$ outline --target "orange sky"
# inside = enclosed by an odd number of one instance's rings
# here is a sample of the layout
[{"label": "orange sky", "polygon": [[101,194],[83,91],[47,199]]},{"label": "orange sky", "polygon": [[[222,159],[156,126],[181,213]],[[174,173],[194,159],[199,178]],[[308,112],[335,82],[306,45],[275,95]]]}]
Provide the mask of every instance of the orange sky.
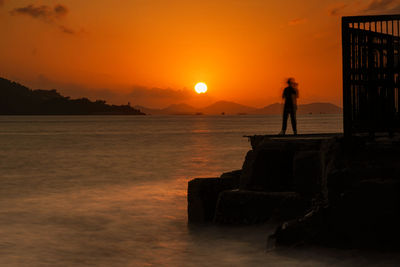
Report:
[{"label": "orange sky", "polygon": [[[227,100],[258,107],[279,101],[285,78],[292,76],[299,82],[300,102],[328,101],[341,105],[341,61],[340,16],[347,15],[386,13],[400,12],[400,0],[362,0],[358,1],[314,0],[284,0],[276,1],[254,0],[102,0],[91,1],[73,0],[17,0],[0,0],[0,76],[20,82],[33,88],[55,88],[64,94],[75,97],[88,96],[93,99],[101,98],[113,103],[130,103],[158,107],[184,102],[198,107],[216,100]],[[194,94],[193,87],[197,81],[205,81],[209,88],[207,95],[198,96]]]}]

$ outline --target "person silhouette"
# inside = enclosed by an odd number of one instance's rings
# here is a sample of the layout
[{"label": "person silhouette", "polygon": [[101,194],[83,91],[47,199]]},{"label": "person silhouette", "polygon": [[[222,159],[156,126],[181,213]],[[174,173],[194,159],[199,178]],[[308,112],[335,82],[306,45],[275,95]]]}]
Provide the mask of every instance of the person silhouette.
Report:
[{"label": "person silhouette", "polygon": [[295,81],[294,78],[289,78],[287,81],[288,86],[284,89],[282,96],[285,102],[284,105],[283,114],[282,129],[280,133],[280,135],[285,135],[287,126],[287,121],[289,114],[291,118],[291,123],[294,134],[295,135],[297,135],[296,115],[297,105],[297,99],[299,96],[298,89],[298,85]]}]

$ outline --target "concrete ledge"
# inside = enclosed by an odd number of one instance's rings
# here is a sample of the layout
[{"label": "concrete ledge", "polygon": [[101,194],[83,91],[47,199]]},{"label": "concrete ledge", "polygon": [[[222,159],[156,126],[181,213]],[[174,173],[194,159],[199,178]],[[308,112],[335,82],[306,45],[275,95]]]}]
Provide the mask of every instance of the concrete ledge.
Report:
[{"label": "concrete ledge", "polygon": [[325,134],[310,134],[288,135],[261,135],[243,136],[248,138],[251,144],[252,149],[256,149],[260,147],[266,146],[268,147],[285,144],[295,144],[293,145],[299,144],[298,148],[302,149],[303,148],[307,150],[309,149],[313,149],[318,143],[322,141],[327,140],[334,138],[339,138],[344,135],[341,133],[327,133]]}]

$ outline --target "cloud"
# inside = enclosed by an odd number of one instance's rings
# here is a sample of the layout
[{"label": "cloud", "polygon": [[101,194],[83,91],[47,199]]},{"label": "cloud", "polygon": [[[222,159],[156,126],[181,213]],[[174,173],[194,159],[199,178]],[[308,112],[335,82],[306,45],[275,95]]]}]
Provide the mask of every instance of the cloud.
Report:
[{"label": "cloud", "polygon": [[36,6],[31,4],[24,7],[16,8],[10,11],[11,16],[17,16],[21,15],[26,16],[39,20],[48,24],[57,26],[61,32],[68,34],[73,34],[76,32],[65,26],[60,24],[61,19],[65,17],[69,12],[68,8],[64,5],[58,4],[52,7],[45,5]]},{"label": "cloud", "polygon": [[86,86],[80,84],[67,82],[62,82],[54,80],[40,73],[35,79],[25,82],[33,89],[44,89],[46,90],[55,89],[65,96],[68,96],[72,98],[80,98],[85,97],[94,100],[100,99],[105,100],[112,103],[125,103],[127,99],[122,99],[123,95],[118,91],[107,88],[90,88]]},{"label": "cloud", "polygon": [[400,4],[398,0],[372,0],[364,10],[364,12],[374,12],[372,13],[379,12],[383,12],[396,13],[400,12]]},{"label": "cloud", "polygon": [[24,7],[18,8],[13,9],[10,13],[13,15],[24,15],[29,16],[33,18],[42,20],[46,22],[54,22],[54,21],[67,15],[68,11],[68,10],[65,6],[58,4],[53,8],[49,7],[50,6],[44,5],[39,6],[29,5]]},{"label": "cloud", "polygon": [[157,88],[150,88],[138,86],[135,86],[129,95],[130,96],[137,98],[145,98],[162,99],[173,98],[177,100],[184,100],[194,95],[194,92],[190,91],[186,89],[180,90],[176,90],[169,88],[165,89]]},{"label": "cloud", "polygon": [[75,31],[71,29],[61,25],[60,24],[59,28],[63,33],[70,34],[75,34]]},{"label": "cloud", "polygon": [[334,16],[354,15],[377,14],[385,14],[396,13],[400,12],[400,5],[399,0],[366,0],[362,1],[355,1],[346,3],[340,2],[328,8],[329,15]]},{"label": "cloud", "polygon": [[398,4],[398,5],[391,9],[390,11],[397,14],[400,13],[400,4]]},{"label": "cloud", "polygon": [[194,92],[194,91],[186,89],[174,89],[168,88],[164,89],[160,88],[152,88],[140,86],[136,86],[128,93],[127,97],[137,103],[150,106],[157,107],[163,106],[167,103],[179,103],[188,101],[197,95]]},{"label": "cloud", "polygon": [[288,23],[289,26],[293,26],[303,24],[307,22],[307,19],[305,18],[297,18],[290,20]]},{"label": "cloud", "polygon": [[72,98],[77,98],[86,97],[92,100],[102,99],[112,104],[125,104],[129,102],[133,105],[140,105],[159,108],[167,106],[171,104],[176,104],[184,102],[190,103],[191,100],[196,99],[195,104],[202,100],[195,97],[200,97],[192,90],[187,89],[159,88],[154,88],[143,86],[132,86],[101,88],[93,88],[80,84],[56,81],[49,78],[44,75],[39,75],[36,79],[25,82],[33,89],[39,88],[48,90],[51,89],[55,89],[65,96],[69,96]]},{"label": "cloud", "polygon": [[185,103],[196,107],[209,105],[215,102],[217,100],[210,94],[198,94],[193,90],[189,88],[178,89],[174,88],[160,88],[139,86],[135,86],[130,89],[127,94],[120,98],[124,100],[119,103],[126,103],[126,101],[129,101],[135,105],[138,105],[155,108],[161,108],[166,107],[172,104],[180,104]]},{"label": "cloud", "polygon": [[344,10],[348,7],[348,5],[343,3],[340,3],[336,5],[331,7],[328,11],[330,16],[340,16],[342,15]]},{"label": "cloud", "polygon": [[385,10],[389,8],[394,1],[395,0],[372,0],[366,9],[367,10],[372,10],[370,11],[379,10]]},{"label": "cloud", "polygon": [[54,12],[57,17],[61,17],[66,16],[68,12],[68,8],[66,6],[59,4],[57,4],[54,8]]},{"label": "cloud", "polygon": [[50,11],[48,7],[46,6],[41,6],[35,7],[32,5],[28,5],[28,6],[20,8],[16,8],[11,11],[11,14],[14,15],[19,15],[19,14],[23,15],[27,15],[32,17],[35,18],[47,19],[50,14]]}]

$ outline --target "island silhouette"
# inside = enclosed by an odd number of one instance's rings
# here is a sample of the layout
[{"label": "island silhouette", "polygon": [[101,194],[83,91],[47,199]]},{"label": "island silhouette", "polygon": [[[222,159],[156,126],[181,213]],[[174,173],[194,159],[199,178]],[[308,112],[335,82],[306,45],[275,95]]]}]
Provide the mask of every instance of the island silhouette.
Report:
[{"label": "island silhouette", "polygon": [[69,97],[63,96],[56,90],[32,90],[18,83],[2,78],[0,78],[0,115],[146,115],[143,112],[130,106],[130,104],[124,105],[109,105],[103,100],[92,101],[86,98],[72,99]]}]

